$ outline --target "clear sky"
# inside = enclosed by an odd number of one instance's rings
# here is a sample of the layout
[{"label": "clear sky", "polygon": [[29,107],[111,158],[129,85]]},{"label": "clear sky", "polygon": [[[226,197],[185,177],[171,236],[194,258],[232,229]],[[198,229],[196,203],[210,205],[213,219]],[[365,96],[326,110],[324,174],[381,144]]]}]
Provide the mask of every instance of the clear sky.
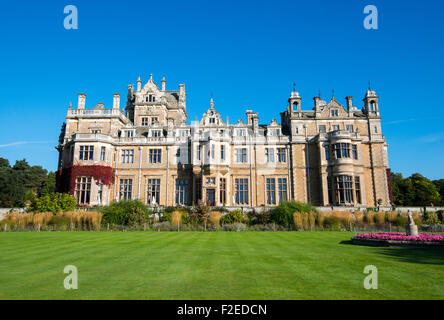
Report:
[{"label": "clear sky", "polygon": [[[294,81],[303,99],[302,108],[308,110],[313,107],[313,98],[320,90],[324,100],[329,101],[334,88],[336,99],[345,105],[345,96],[352,95],[356,106],[360,107],[370,79],[372,88],[380,95],[380,110],[383,117],[383,130],[389,144],[389,159],[391,170],[406,175],[419,172],[432,179],[444,178],[444,105],[442,97],[444,85],[444,1],[436,0],[409,1],[379,0],[241,1],[135,1],[18,1],[2,0],[0,8],[0,157],[7,157],[12,163],[25,157],[32,165],[41,165],[50,170],[57,170],[57,152],[55,148],[69,102],[77,106],[77,92],[87,93],[87,107],[94,107],[99,101],[111,108],[113,93],[120,92],[126,101],[127,86],[140,76],[145,84],[151,72],[157,82],[165,75],[168,89],[177,89],[179,83],[185,82],[187,93],[187,109],[190,121],[200,117],[208,108],[212,92],[217,110],[232,123],[245,116],[246,108],[259,112],[260,123],[269,123],[274,117],[280,121],[279,112],[284,110]],[[65,30],[63,26],[65,4],[78,6],[79,30]],[[363,25],[365,5],[375,5],[378,9],[378,30],[366,30]]]}]

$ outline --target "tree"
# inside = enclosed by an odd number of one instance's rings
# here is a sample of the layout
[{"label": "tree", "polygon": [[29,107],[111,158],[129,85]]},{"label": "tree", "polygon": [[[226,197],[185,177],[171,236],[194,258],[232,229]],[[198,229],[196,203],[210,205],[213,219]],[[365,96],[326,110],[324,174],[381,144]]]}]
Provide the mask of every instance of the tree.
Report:
[{"label": "tree", "polygon": [[441,180],[435,180],[431,182],[437,187],[439,193],[441,197],[441,205],[444,205],[444,179],[439,179]]},{"label": "tree", "polygon": [[403,178],[401,173],[392,173],[391,177],[392,179],[392,188],[394,203],[401,206],[430,206],[431,204],[438,205],[443,201],[436,185],[429,180],[418,173],[413,174],[407,178]]}]

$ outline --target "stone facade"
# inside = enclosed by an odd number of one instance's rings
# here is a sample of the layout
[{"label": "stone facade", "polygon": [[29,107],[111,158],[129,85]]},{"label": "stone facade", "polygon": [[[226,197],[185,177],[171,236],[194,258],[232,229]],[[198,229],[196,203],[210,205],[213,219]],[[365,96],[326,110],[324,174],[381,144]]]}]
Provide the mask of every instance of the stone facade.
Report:
[{"label": "stone facade", "polygon": [[112,182],[107,184],[101,179],[84,173],[68,176],[71,188],[80,205],[98,205],[125,198],[137,198],[151,205],[190,205],[202,199],[211,205],[238,207],[274,206],[283,200],[294,199],[320,206],[342,205],[347,206],[390,206],[390,194],[387,144],[381,128],[378,97],[370,88],[366,93],[362,109],[355,108],[351,97],[346,97],[346,106],[339,103],[334,96],[328,104],[319,97],[314,97],[314,105],[311,110],[302,110],[302,97],[293,89],[285,111],[281,113],[281,124],[274,119],[268,124],[259,124],[258,113],[246,110],[246,120],[231,124],[216,111],[213,99],[201,120],[187,124],[185,85],[181,84],[178,90],[166,90],[166,80],[162,79],[160,89],[151,76],[144,87],[138,78],[136,88],[129,84],[126,106],[121,111],[119,94],[114,94],[113,108],[106,108],[102,102],[86,110],[86,94],[79,94],[77,110],[70,107],[59,140],[59,180],[63,171],[73,167],[112,167]]}]

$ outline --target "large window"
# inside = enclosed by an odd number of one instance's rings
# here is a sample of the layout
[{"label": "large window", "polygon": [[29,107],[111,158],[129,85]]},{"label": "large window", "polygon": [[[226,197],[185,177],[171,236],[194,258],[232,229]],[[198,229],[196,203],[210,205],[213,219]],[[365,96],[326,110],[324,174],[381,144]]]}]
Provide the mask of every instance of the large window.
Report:
[{"label": "large window", "polygon": [[221,159],[222,161],[225,160],[225,145],[221,145]]},{"label": "large window", "polygon": [[103,161],[105,160],[105,155],[106,149],[103,145],[101,148],[100,160]]},{"label": "large window", "polygon": [[326,160],[330,160],[330,151],[329,147],[330,149],[329,145],[325,145],[324,147],[325,149],[325,156]]},{"label": "large window", "polygon": [[318,129],[319,131],[319,133],[325,133],[326,131],[326,126],[324,125],[319,125]]},{"label": "large window", "polygon": [[361,196],[360,179],[359,177],[355,177],[354,180],[355,178],[355,186],[356,202],[358,203],[362,203]]},{"label": "large window", "polygon": [[90,204],[91,184],[92,178],[90,177],[78,177],[76,180],[76,190],[77,204]]},{"label": "large window", "polygon": [[265,154],[266,162],[274,162],[274,149],[272,148],[265,148]]},{"label": "large window", "polygon": [[[266,178],[266,197],[267,197],[266,201],[268,205],[272,205],[283,201],[287,201],[287,178]],[[276,181],[277,183],[277,189],[276,186]]]},{"label": "large window", "polygon": [[235,159],[237,163],[246,163],[247,161],[247,148],[238,148],[236,149],[235,150]]},{"label": "large window", "polygon": [[196,149],[197,156],[197,160],[201,160],[201,145],[199,145],[196,147],[197,151]]},{"label": "large window", "polygon": [[327,182],[328,194],[328,198],[329,204],[333,204],[333,190],[332,181],[331,177],[327,177]]},{"label": "large window", "polygon": [[197,204],[199,200],[202,200],[202,178],[197,178],[196,181],[196,202]]},{"label": "large window", "polygon": [[248,195],[248,179],[244,178],[236,178],[235,181],[235,203],[239,205],[249,204]]},{"label": "large window", "polygon": [[149,124],[149,118],[147,117],[143,117],[142,120],[142,126],[148,126]]},{"label": "large window", "polygon": [[160,201],[160,179],[148,179],[147,186],[147,203],[152,205],[156,204],[158,205]]},{"label": "large window", "polygon": [[131,199],[132,197],[132,179],[120,179],[120,189],[119,196],[120,200],[124,200]]},{"label": "large window", "polygon": [[349,203],[353,203],[353,181],[351,176],[336,176],[335,179],[336,201],[342,204]]},{"label": "large window", "polygon": [[226,179],[224,178],[220,178],[219,188],[220,194],[219,200],[221,204],[225,205],[226,203]]},{"label": "large window", "polygon": [[283,201],[287,201],[287,178],[278,178],[278,199],[279,203]]},{"label": "large window", "polygon": [[94,148],[94,146],[80,146],[80,150],[79,157],[80,160],[93,160]]},{"label": "large window", "polygon": [[150,149],[149,152],[149,163],[161,163],[161,149]]},{"label": "large window", "polygon": [[266,188],[267,200],[267,204],[276,204],[275,182],[275,178],[267,178],[266,181]]},{"label": "large window", "polygon": [[278,148],[277,151],[277,161],[281,163],[287,162],[286,161],[286,152],[285,148]]},{"label": "large window", "polygon": [[357,149],[357,145],[352,145],[352,151],[353,159],[356,160],[358,159]]},{"label": "large window", "polygon": [[189,185],[188,180],[184,179],[176,179],[176,204],[181,205],[187,205],[188,203],[188,199]]},{"label": "large window", "polygon": [[122,150],[122,163],[133,163],[134,161],[134,150]]},{"label": "large window", "polygon": [[346,143],[338,143],[333,145],[335,153],[337,159],[342,158],[350,158],[350,144]]}]

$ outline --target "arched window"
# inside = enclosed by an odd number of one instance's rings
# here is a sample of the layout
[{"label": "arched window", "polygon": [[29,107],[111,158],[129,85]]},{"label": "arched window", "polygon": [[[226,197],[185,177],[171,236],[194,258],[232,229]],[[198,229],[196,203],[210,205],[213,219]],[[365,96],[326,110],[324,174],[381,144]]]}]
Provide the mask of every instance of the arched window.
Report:
[{"label": "arched window", "polygon": [[296,102],[294,102],[292,107],[292,111],[297,111],[298,105],[298,103]]}]

